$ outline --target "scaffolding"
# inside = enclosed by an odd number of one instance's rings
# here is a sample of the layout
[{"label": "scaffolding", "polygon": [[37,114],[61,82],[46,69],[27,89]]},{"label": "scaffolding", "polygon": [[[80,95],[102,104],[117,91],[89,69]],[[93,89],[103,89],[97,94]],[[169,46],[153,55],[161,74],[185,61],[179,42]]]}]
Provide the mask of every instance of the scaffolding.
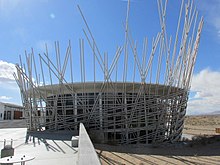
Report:
[{"label": "scaffolding", "polygon": [[[148,39],[146,38],[143,43],[143,50],[141,56],[137,51],[137,45],[133,40],[129,27],[129,23],[130,1],[128,1],[126,22],[125,27],[125,41],[123,46],[118,46],[112,61],[111,65],[109,65],[108,54],[101,55],[93,35],[82,11],[78,5],[78,8],[86,27],[83,31],[85,35],[87,42],[92,51],[93,65],[89,74],[93,74],[93,82],[86,81],[86,77],[84,47],[84,39],[79,39],[80,57],[80,70],[81,82],[76,82],[73,80],[74,76],[72,58],[73,60],[71,43],[68,44],[62,65],[59,42],[55,42],[55,60],[50,58],[47,46],[45,46],[45,53],[38,54],[39,62],[35,60],[36,56],[33,49],[30,53],[25,53],[25,65],[20,56],[20,65],[16,64],[17,72],[14,76],[20,89],[23,105],[25,109],[25,116],[29,130],[40,130],[43,126],[47,130],[78,130],[79,123],[84,123],[91,137],[94,141],[108,143],[124,144],[143,143],[147,144],[168,141],[172,142],[180,139],[182,132],[191,80],[196,59],[203,23],[203,17],[198,22],[198,13],[195,8],[193,2],[188,1],[185,5],[184,0],[182,0],[174,43],[171,37],[167,36],[166,25],[166,13],[167,1],[158,0],[158,11],[160,20],[161,30],[153,40],[151,51],[147,58]],[[98,67],[102,73],[104,77],[102,81],[97,81],[97,73]],[[119,79],[119,71],[122,71],[122,79]],[[123,58],[123,64],[119,63],[119,58]],[[128,79],[128,74],[132,75],[132,79]],[[129,65],[129,61],[133,61],[132,66]],[[65,74],[68,69],[69,75]],[[132,67],[133,73],[130,72]]]}]

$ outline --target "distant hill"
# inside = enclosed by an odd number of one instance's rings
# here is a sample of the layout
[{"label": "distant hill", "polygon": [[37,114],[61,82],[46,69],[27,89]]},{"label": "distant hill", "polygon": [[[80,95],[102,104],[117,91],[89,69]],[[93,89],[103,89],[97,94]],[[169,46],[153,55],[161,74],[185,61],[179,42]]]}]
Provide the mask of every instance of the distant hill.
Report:
[{"label": "distant hill", "polygon": [[215,115],[219,116],[220,115],[220,111],[213,111],[215,112],[206,113],[198,115],[194,115],[197,116],[207,116],[211,115],[211,116]]},{"label": "distant hill", "polygon": [[188,116],[204,116],[215,115],[220,116],[220,111],[216,111],[212,112],[199,114],[195,114],[185,115]]},{"label": "distant hill", "polygon": [[220,115],[220,111],[215,111],[213,112],[206,114],[208,115]]}]

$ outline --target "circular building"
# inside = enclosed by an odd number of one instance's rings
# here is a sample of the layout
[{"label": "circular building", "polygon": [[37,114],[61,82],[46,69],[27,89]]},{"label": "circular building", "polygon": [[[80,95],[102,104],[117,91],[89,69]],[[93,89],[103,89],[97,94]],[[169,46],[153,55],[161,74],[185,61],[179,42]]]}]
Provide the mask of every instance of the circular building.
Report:
[{"label": "circular building", "polygon": [[[108,60],[107,54],[101,55],[92,33],[81,10],[80,12],[86,25],[87,33],[84,29],[88,45],[84,45],[84,40],[80,39],[79,45],[80,49],[79,64],[75,65],[72,54],[72,46],[70,42],[64,55],[60,52],[59,43],[55,41],[55,51],[49,56],[47,46],[44,54],[38,54],[39,61],[36,61],[36,53],[32,52],[26,54],[26,64],[16,65],[17,71],[16,80],[21,92],[22,102],[25,109],[24,113],[29,130],[38,130],[44,127],[49,131],[66,130],[77,131],[80,123],[84,124],[90,136],[94,141],[102,143],[119,144],[127,144],[142,143],[146,144],[178,141],[181,137],[186,110],[189,91],[200,39],[203,23],[203,18],[198,22],[198,15],[192,14],[194,10],[190,3],[186,3],[185,14],[182,14],[184,6],[182,2],[179,19],[177,27],[176,38],[173,42],[167,40],[169,37],[166,31],[165,18],[166,4],[159,4],[159,15],[161,22],[160,30],[157,36],[152,39],[151,51],[147,55],[147,41],[144,40],[143,53],[139,54],[128,30],[128,21],[126,21],[125,30],[125,45],[117,48],[115,55]],[[87,58],[83,52],[89,48],[92,50],[92,58]],[[94,79],[89,81],[86,77],[86,72]],[[77,76],[81,78],[81,82],[72,80]]]},{"label": "circular building", "polygon": [[[87,128],[92,139],[99,142],[110,143],[147,143],[162,142],[172,140],[180,140],[185,115],[188,92],[180,88],[163,85],[140,83],[123,83],[119,82],[115,83],[105,83],[97,82],[95,83],[78,83],[58,85],[50,85],[38,88],[39,93],[46,98],[46,111],[44,124],[48,130],[61,130],[65,129],[72,130],[77,130],[80,123],[84,123],[85,127]],[[34,97],[39,98],[38,93]]]}]

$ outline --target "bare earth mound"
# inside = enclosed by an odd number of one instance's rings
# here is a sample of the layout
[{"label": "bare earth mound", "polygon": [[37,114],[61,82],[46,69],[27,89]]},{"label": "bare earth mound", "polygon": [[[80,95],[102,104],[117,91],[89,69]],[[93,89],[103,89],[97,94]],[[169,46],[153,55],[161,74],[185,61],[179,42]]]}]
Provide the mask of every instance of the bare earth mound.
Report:
[{"label": "bare earth mound", "polygon": [[185,125],[183,133],[185,134],[196,135],[193,139],[185,142],[181,142],[174,144],[152,145],[135,145],[125,146],[127,145],[119,146],[115,146],[99,144],[95,145],[98,154],[101,159],[102,164],[109,164],[113,165],[124,164],[136,165],[151,164],[155,165],[158,164],[172,164],[176,165],[183,164],[208,164],[212,165],[215,164],[219,164],[220,160],[220,134],[215,133],[215,128],[220,128],[220,115],[216,116],[187,116],[185,121]]}]

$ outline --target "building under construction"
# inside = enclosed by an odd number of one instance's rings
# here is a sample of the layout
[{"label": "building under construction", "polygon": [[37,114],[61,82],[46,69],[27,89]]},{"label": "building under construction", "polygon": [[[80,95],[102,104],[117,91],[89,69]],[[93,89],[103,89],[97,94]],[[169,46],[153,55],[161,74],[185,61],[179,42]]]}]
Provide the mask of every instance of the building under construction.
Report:
[{"label": "building under construction", "polygon": [[[124,45],[118,47],[109,66],[108,54],[102,55],[99,50],[90,28],[79,6],[78,8],[86,27],[83,31],[88,45],[91,49],[93,58],[91,62],[93,66],[88,74],[93,75],[93,81],[87,81],[85,68],[86,62],[84,52],[84,40],[80,38],[79,47],[80,51],[79,74],[81,78],[81,82],[77,82],[73,81],[74,73],[73,59],[71,43],[69,42],[64,56],[60,56],[60,50],[59,43],[55,41],[55,54],[51,55],[56,59],[51,59],[46,45],[44,54],[39,54],[37,62],[33,49],[30,53],[26,53],[25,65],[21,58],[20,65],[16,66],[18,73],[14,75],[20,88],[21,92],[23,105],[25,108],[25,116],[29,130],[40,130],[43,126],[47,130],[78,130],[79,123],[84,123],[92,139],[100,142],[118,144],[122,144],[145,143],[143,144],[158,143],[168,141],[176,141],[181,138],[188,97],[192,76],[197,54],[203,22],[203,18],[199,19],[193,3],[182,1],[179,18],[177,21],[176,35],[173,40],[166,32],[166,11],[167,1],[158,0],[158,10],[161,28],[156,37],[152,40],[152,48],[148,48],[147,37],[144,41],[142,55],[138,54],[136,45],[130,34],[129,23],[130,2],[128,0],[127,14],[125,28],[125,38]],[[103,81],[98,78],[98,70],[103,73]],[[148,55],[147,49],[152,49]],[[120,58],[122,62],[118,63]]]}]

